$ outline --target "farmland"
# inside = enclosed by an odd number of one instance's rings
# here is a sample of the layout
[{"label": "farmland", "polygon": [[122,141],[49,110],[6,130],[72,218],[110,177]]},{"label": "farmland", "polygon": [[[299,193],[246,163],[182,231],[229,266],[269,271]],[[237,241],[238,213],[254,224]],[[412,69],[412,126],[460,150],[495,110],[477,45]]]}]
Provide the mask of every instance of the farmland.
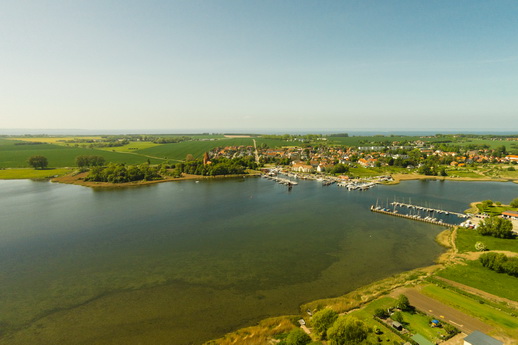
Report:
[{"label": "farmland", "polygon": [[[29,167],[27,159],[34,155],[41,155],[46,157],[49,163],[49,167],[71,167],[75,166],[75,157],[82,155],[96,155],[103,156],[107,161],[119,163],[136,164],[147,162],[148,157],[127,153],[119,153],[96,149],[92,149],[77,147],[70,147],[53,144],[27,145],[15,145],[16,141],[12,140],[0,139],[0,168],[25,168]],[[159,163],[163,161],[158,159],[149,159],[153,163]]]}]

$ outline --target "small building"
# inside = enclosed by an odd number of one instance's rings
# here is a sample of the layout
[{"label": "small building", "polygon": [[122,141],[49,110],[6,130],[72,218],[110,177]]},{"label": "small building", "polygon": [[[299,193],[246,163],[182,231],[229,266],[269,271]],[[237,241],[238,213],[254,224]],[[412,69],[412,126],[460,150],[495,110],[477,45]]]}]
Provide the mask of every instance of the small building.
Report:
[{"label": "small building", "polygon": [[420,334],[416,334],[410,338],[418,344],[421,345],[434,345],[433,343]]},{"label": "small building", "polygon": [[392,327],[396,329],[397,330],[401,331],[403,327],[402,326],[399,322],[395,321],[392,322]]},{"label": "small building", "polygon": [[465,338],[464,339],[464,345],[503,345],[503,342],[500,341],[479,331],[474,331]]},{"label": "small building", "polygon": [[502,212],[502,217],[505,218],[516,220],[518,220],[518,212],[516,211],[506,211]]}]

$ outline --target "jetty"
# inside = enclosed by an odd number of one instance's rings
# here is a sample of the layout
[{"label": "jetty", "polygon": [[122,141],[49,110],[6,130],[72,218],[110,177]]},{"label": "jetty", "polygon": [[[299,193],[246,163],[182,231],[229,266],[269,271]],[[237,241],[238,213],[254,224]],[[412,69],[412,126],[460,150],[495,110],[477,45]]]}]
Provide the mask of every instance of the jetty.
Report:
[{"label": "jetty", "polygon": [[449,215],[454,215],[460,218],[469,218],[469,216],[465,214],[454,212],[426,207],[410,204],[395,201],[390,204],[394,206],[395,207],[405,207],[409,209],[411,209],[432,213],[442,214]]},{"label": "jetty", "polygon": [[283,184],[289,186],[293,186],[299,184],[295,181],[293,181],[289,179],[283,178],[277,176],[269,175],[262,175],[266,178],[274,181],[280,184]]},{"label": "jetty", "polygon": [[453,227],[456,225],[454,224],[447,223],[440,219],[438,220],[434,218],[430,217],[423,217],[416,215],[411,215],[401,214],[399,213],[395,210],[393,211],[389,209],[385,208],[380,208],[382,207],[372,205],[370,209],[373,212],[389,215],[404,218],[423,222],[431,224],[449,227]]}]

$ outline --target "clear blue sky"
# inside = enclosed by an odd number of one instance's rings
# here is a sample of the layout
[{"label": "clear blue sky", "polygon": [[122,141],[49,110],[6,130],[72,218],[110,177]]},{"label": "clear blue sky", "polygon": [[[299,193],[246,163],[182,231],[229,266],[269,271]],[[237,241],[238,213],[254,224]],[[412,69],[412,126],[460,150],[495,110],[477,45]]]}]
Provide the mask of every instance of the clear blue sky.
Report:
[{"label": "clear blue sky", "polygon": [[2,1],[0,5],[0,128],[160,129],[177,130],[191,129],[240,130],[288,129],[293,130],[370,128],[401,129],[453,128],[518,130],[518,0],[360,1],[258,1],[232,0],[210,1],[187,0],[183,1],[37,1]]}]

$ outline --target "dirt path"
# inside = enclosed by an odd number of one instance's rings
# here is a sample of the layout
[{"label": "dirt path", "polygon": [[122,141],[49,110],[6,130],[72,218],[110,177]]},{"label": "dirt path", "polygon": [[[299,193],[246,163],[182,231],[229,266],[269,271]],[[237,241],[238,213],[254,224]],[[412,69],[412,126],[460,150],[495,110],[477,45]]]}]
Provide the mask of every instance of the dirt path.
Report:
[{"label": "dirt path", "polygon": [[403,289],[399,289],[390,294],[395,297],[402,293],[407,296],[411,305],[415,306],[419,310],[429,315],[452,324],[464,333],[469,334],[475,330],[478,330],[487,333],[492,330],[493,327],[460,311],[422,294],[416,288],[407,288]]}]

